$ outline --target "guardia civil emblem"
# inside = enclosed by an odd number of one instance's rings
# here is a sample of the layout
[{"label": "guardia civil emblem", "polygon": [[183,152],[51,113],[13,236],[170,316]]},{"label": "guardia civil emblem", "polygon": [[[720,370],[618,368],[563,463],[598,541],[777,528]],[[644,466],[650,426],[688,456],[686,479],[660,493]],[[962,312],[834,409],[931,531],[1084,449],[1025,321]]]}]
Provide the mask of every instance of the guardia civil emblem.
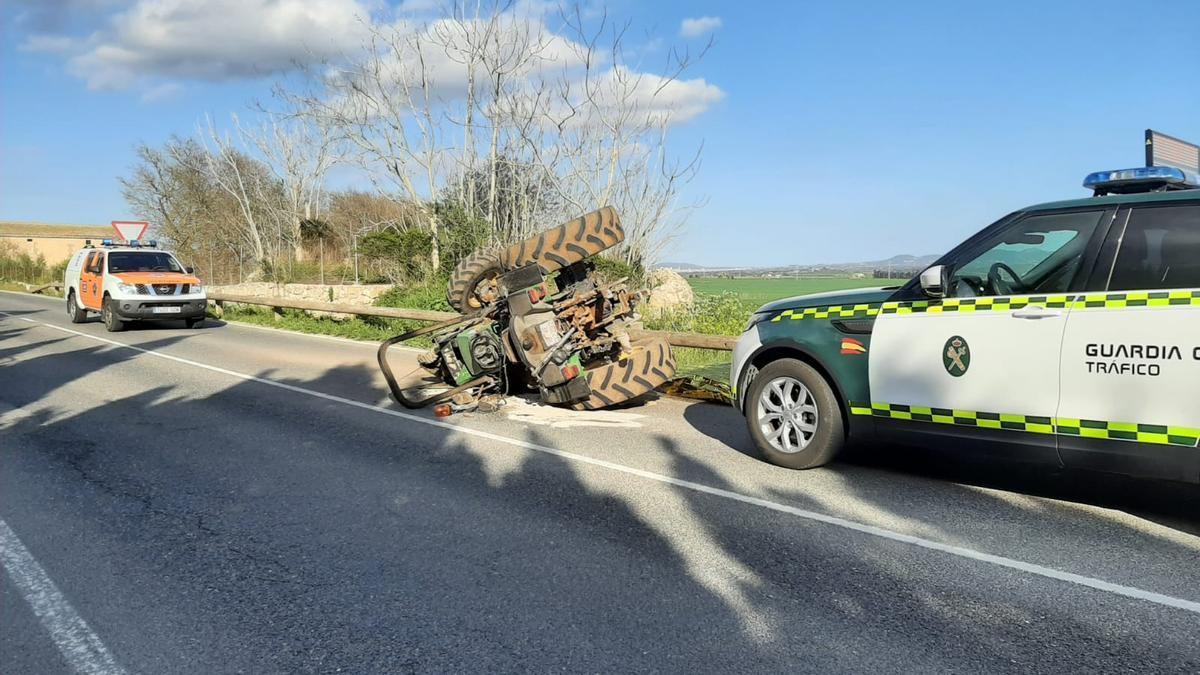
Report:
[{"label": "guardia civil emblem", "polygon": [[969,368],[971,358],[969,344],[960,336],[953,336],[947,340],[943,350],[943,364],[946,370],[951,376],[960,377],[966,373]]}]

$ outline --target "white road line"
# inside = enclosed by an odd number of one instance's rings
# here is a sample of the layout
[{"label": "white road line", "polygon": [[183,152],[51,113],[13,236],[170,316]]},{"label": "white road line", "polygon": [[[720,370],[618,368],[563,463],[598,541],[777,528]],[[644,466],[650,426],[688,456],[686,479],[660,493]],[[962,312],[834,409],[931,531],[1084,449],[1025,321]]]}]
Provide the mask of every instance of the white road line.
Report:
[{"label": "white road line", "polygon": [[657,482],[711,495],[882,538],[989,564],[1194,613],[1200,614],[1200,602],[1175,597],[988,553],[935,541],[731,491],[660,474],[492,433],[304,388],[122,343],[116,341],[21,317],[25,321],[92,340],[133,350],[141,353],[281,389],[460,433],[611,470]]},{"label": "white road line", "polygon": [[[233,319],[220,318],[224,323],[235,328],[246,328],[277,333],[289,336],[297,336],[327,341],[333,341],[352,345],[377,349],[379,343],[375,341],[360,340],[338,336],[304,332],[300,331],[261,325]],[[0,293],[8,293],[21,296],[62,302],[62,299],[25,293],[18,291],[0,290]],[[425,349],[403,345],[395,345],[390,348],[394,350],[422,353]]]},{"label": "white road line", "polygon": [[127,672],[116,663],[100,639],[64,597],[53,581],[25,547],[6,522],[0,519],[0,562],[69,665],[78,673],[119,674]]}]

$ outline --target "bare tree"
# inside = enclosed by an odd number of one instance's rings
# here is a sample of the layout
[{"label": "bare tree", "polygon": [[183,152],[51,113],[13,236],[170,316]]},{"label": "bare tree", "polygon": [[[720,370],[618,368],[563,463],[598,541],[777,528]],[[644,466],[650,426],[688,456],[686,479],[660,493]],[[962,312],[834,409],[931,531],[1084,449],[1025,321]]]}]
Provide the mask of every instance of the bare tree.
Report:
[{"label": "bare tree", "polygon": [[323,91],[306,95],[301,100],[309,112],[321,125],[337,130],[340,138],[356,149],[356,162],[383,193],[396,195],[410,203],[423,205],[424,218],[432,238],[431,263],[435,269],[440,265],[438,217],[432,203],[445,183],[445,154],[450,150],[439,93],[435,91],[434,58],[440,55],[443,67],[447,61],[434,45],[427,28],[401,23],[384,26],[372,26],[360,57],[351,61],[334,74],[323,79]]},{"label": "bare tree", "polygon": [[[671,127],[695,115],[721,94],[714,86],[683,76],[703,53],[669,51],[664,66],[649,72],[626,55],[626,27],[568,6],[550,28],[547,17],[514,0],[451,0],[440,17],[426,22],[403,19],[387,23],[369,23],[363,47],[308,74],[304,92],[280,86],[276,92],[283,109],[260,108],[253,124],[233,119],[233,133],[219,133],[210,120],[190,148],[139,149],[140,165],[126,186],[129,201],[164,223],[198,218],[183,207],[213,208],[211,229],[248,250],[256,261],[276,260],[284,250],[295,256],[301,243],[300,223],[326,213],[326,174],[341,159],[357,168],[402,217],[378,217],[378,204],[359,204],[375,214],[356,219],[337,207],[331,242],[343,251],[353,250],[353,233],[388,228],[401,232],[417,226],[429,232],[431,268],[441,268],[444,248],[463,241],[442,231],[448,225],[475,233],[480,219],[487,223],[494,244],[512,241],[610,203],[620,211],[628,237],[615,254],[634,264],[649,264],[684,222],[691,206],[680,203],[681,190],[699,168],[700,150],[679,156],[670,141]],[[178,201],[186,178],[215,189],[223,200]],[[195,171],[173,173],[176,163]],[[443,219],[448,202],[455,217]]]},{"label": "bare tree", "polygon": [[285,232],[295,254],[300,254],[304,238],[301,230],[303,222],[320,218],[327,172],[340,160],[340,153],[330,129],[319,117],[297,114],[293,111],[280,113],[259,107],[261,118],[254,124],[244,124],[237,115],[232,119],[244,146],[254,150],[256,157],[270,172],[283,198],[277,201],[268,200],[262,205],[276,212],[272,214],[274,220],[287,225]]},{"label": "bare tree", "polygon": [[651,263],[682,225],[690,207],[677,204],[680,190],[699,169],[700,148],[686,160],[674,160],[668,150],[669,127],[695,112],[679,105],[677,95],[696,84],[683,82],[680,77],[706,52],[712,41],[697,54],[670,50],[662,75],[642,71],[630,64],[625,54],[626,25],[612,25],[603,17],[590,28],[578,6],[562,14],[566,32],[580,68],[560,70],[555,79],[541,83],[538,93],[527,106],[532,123],[523,125],[531,156],[546,169],[550,185],[564,205],[575,211],[586,211],[606,205],[615,205],[625,225],[626,239],[618,253],[629,263],[644,264]]}]

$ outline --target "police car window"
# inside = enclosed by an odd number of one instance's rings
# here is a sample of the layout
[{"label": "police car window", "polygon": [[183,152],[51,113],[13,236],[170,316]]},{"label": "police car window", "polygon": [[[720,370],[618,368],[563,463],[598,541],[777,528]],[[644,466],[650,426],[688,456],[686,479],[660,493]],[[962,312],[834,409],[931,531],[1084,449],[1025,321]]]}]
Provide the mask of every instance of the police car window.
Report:
[{"label": "police car window", "polygon": [[1088,211],[1030,216],[1014,223],[965,254],[963,261],[955,267],[953,293],[963,297],[1065,292],[1076,275],[1086,247],[1101,219],[1103,211]]},{"label": "police car window", "polygon": [[1112,291],[1200,288],[1200,206],[1171,206],[1135,209],[1131,214],[1118,252],[1109,286]]},{"label": "police car window", "polygon": [[178,264],[171,256],[163,252],[112,252],[109,259],[109,271],[114,273],[127,272],[184,272]]}]

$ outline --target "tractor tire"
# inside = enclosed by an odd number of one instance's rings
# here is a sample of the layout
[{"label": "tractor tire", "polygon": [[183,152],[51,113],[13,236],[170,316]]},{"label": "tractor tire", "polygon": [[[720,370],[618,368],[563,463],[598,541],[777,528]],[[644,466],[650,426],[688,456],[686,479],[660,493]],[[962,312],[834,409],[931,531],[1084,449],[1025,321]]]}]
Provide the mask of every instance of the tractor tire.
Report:
[{"label": "tractor tire", "polygon": [[500,258],[503,270],[511,270],[536,262],[544,275],[593,256],[622,242],[625,236],[615,209],[609,205],[598,210],[575,219],[510,247],[501,252]]},{"label": "tractor tire", "polygon": [[448,282],[447,299],[452,308],[461,313],[480,308],[482,304],[474,292],[481,282],[498,277],[504,270],[501,264],[500,254],[496,252],[481,252],[461,260],[452,273]]},{"label": "tractor tire", "polygon": [[588,398],[574,403],[571,407],[577,410],[594,410],[606,408],[628,401],[650,392],[663,385],[673,377],[676,367],[669,343],[661,338],[648,338],[634,342],[632,354],[623,360],[588,369],[585,375],[592,392]]}]

